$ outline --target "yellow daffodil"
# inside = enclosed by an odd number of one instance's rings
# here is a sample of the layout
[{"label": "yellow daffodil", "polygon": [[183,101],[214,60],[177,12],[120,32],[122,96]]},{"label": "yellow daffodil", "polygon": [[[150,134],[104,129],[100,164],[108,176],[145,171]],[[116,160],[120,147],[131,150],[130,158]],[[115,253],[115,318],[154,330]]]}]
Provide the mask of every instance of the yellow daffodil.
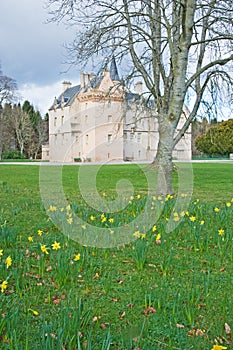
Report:
[{"label": "yellow daffodil", "polygon": [[222,236],[224,235],[224,230],[223,229],[219,229],[218,232],[219,235]]},{"label": "yellow daffodil", "polygon": [[72,217],[70,217],[67,219],[67,223],[71,225],[73,221]]},{"label": "yellow daffodil", "polygon": [[109,221],[110,223],[114,223],[114,218],[110,218]]},{"label": "yellow daffodil", "polygon": [[59,250],[61,248],[60,243],[55,241],[52,245],[52,249],[55,250]]},{"label": "yellow daffodil", "polygon": [[10,256],[8,256],[5,261],[7,269],[8,268],[12,265],[12,260]]},{"label": "yellow daffodil", "polygon": [[107,221],[107,219],[104,215],[101,220],[102,224],[103,223]]},{"label": "yellow daffodil", "polygon": [[155,224],[152,228],[152,232],[154,232],[158,229],[157,228]]},{"label": "yellow daffodil", "polygon": [[29,242],[33,242],[33,237],[32,236],[28,236],[28,240]]},{"label": "yellow daffodil", "polygon": [[7,288],[8,283],[6,280],[2,282],[0,286],[1,288],[1,292],[4,293],[4,292]]},{"label": "yellow daffodil", "polygon": [[66,208],[67,211],[70,211],[71,210],[71,206],[69,205],[67,205]]},{"label": "yellow daffodil", "polygon": [[102,195],[104,197],[106,197],[107,196],[105,192],[103,192]]},{"label": "yellow daffodil", "polygon": [[28,309],[28,311],[30,311],[34,314],[32,315],[38,316],[39,314],[39,312],[35,310],[31,309]]},{"label": "yellow daffodil", "polygon": [[137,231],[135,232],[134,232],[133,236],[137,238],[140,238],[140,233],[141,232]]},{"label": "yellow daffodil", "polygon": [[84,231],[86,229],[86,225],[82,225],[81,227]]},{"label": "yellow daffodil", "polygon": [[141,235],[141,239],[145,239],[146,238],[146,234],[145,233]]},{"label": "yellow daffodil", "polygon": [[227,202],[226,205],[227,207],[231,207],[231,203],[229,202]]},{"label": "yellow daffodil", "polygon": [[95,218],[92,214],[90,217],[91,222],[92,221],[96,220],[95,219]]},{"label": "yellow daffodil", "polygon": [[196,219],[196,217],[192,216],[189,218],[191,222],[194,222]]},{"label": "yellow daffodil", "polygon": [[214,210],[217,214],[220,210],[218,207],[215,207]]},{"label": "yellow daffodil", "polygon": [[179,217],[178,216],[174,216],[173,220],[176,222],[180,221],[179,220]]},{"label": "yellow daffodil", "polygon": [[184,217],[185,216],[185,212],[183,210],[180,214],[181,217]]},{"label": "yellow daffodil", "polygon": [[47,245],[41,245],[41,249],[42,253],[49,254],[47,249],[46,246]]},{"label": "yellow daffodil", "polygon": [[48,210],[49,211],[56,211],[57,209],[57,207],[52,205],[51,204]]},{"label": "yellow daffodil", "polygon": [[42,230],[38,230],[37,233],[39,236],[42,236],[43,232]]},{"label": "yellow daffodil", "polygon": [[159,241],[161,238],[161,234],[160,233],[156,235],[156,241]]},{"label": "yellow daffodil", "polygon": [[203,220],[201,220],[200,223],[200,225],[204,225],[205,221]]},{"label": "yellow daffodil", "polygon": [[140,199],[141,197],[141,195],[139,193],[137,196],[137,199]]},{"label": "yellow daffodil", "polygon": [[227,347],[220,345],[214,345],[211,350],[223,350],[227,349]]},{"label": "yellow daffodil", "polygon": [[81,257],[80,253],[79,253],[74,257],[74,261],[79,261]]},{"label": "yellow daffodil", "polygon": [[114,230],[110,230],[109,232],[110,234],[114,234]]},{"label": "yellow daffodil", "polygon": [[4,255],[3,254],[3,250],[1,248],[0,250],[0,256]]},{"label": "yellow daffodil", "polygon": [[162,197],[160,196],[159,195],[157,199],[159,200],[157,201],[160,201],[162,200]]}]

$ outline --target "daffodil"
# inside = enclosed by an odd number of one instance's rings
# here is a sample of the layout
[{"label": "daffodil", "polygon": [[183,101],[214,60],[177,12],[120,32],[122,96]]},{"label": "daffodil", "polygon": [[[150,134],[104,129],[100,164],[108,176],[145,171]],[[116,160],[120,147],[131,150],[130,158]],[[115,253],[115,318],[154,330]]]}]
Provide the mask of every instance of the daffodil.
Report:
[{"label": "daffodil", "polygon": [[137,199],[140,199],[141,197],[141,195],[139,193],[137,196]]},{"label": "daffodil", "polygon": [[229,203],[228,201],[226,204],[227,207],[230,207],[231,205],[230,201]]},{"label": "daffodil", "polygon": [[35,310],[31,309],[28,309],[28,311],[30,311],[34,314],[32,315],[38,316],[39,314],[39,312]]},{"label": "daffodil", "polygon": [[73,221],[72,217],[70,217],[67,219],[67,223],[71,225]]},{"label": "daffodil", "polygon": [[1,292],[4,293],[4,292],[7,288],[8,283],[5,279],[1,284],[0,286],[1,288]]},{"label": "daffodil", "polygon": [[192,216],[189,218],[191,222],[194,222],[196,219],[196,217]]},{"label": "daffodil", "polygon": [[220,210],[218,207],[215,207],[214,210],[217,214]]},{"label": "daffodil", "polygon": [[137,238],[140,238],[140,233],[141,232],[137,231],[135,232],[134,232],[133,236]]},{"label": "daffodil", "polygon": [[218,232],[219,235],[222,236],[224,235],[224,230],[223,229],[219,229]]},{"label": "daffodil", "polygon": [[3,256],[3,251],[4,250],[0,249],[0,256]]},{"label": "daffodil", "polygon": [[86,225],[82,225],[81,227],[84,231],[86,229]]},{"label": "daffodil", "polygon": [[204,225],[205,221],[203,220],[201,220],[200,223],[200,225]]},{"label": "daffodil", "polygon": [[51,204],[48,210],[49,211],[56,211],[57,209],[57,207],[52,205]]},{"label": "daffodil", "polygon": [[8,268],[12,265],[12,260],[10,256],[8,256],[5,261],[7,269]]},{"label": "daffodil", "polygon": [[46,246],[47,245],[41,245],[41,249],[42,253],[49,254],[47,249]]},{"label": "daffodil", "polygon": [[146,234],[145,233],[141,235],[141,239],[145,239],[146,238]]},{"label": "daffodil", "polygon": [[101,219],[102,224],[103,223],[107,221],[107,219],[104,215]]},{"label": "daffodil", "polygon": [[66,208],[67,211],[70,211],[71,210],[71,206],[69,205],[67,205]]},{"label": "daffodil", "polygon": [[114,223],[114,218],[110,218],[109,221],[110,223]]},{"label": "daffodil", "polygon": [[74,261],[79,261],[81,257],[80,253],[79,253],[74,257]]},{"label": "daffodil", "polygon": [[52,245],[52,249],[55,250],[59,250],[61,248],[60,243],[55,241]]},{"label": "daffodil", "polygon": [[227,349],[227,347],[220,345],[214,345],[211,350],[223,350]]},{"label": "daffodil", "polygon": [[28,240],[29,242],[33,242],[33,237],[32,236],[28,236]]},{"label": "daffodil", "polygon": [[161,238],[161,234],[160,233],[156,235],[156,241],[159,241]]},{"label": "daffodil", "polygon": [[95,218],[92,214],[90,217],[91,222],[92,221],[96,220],[95,219]]},{"label": "daffodil", "polygon": [[157,228],[155,224],[152,228],[152,232],[154,232],[158,229]]},{"label": "daffodil", "polygon": [[42,230],[38,230],[37,233],[39,236],[42,236],[43,232]]}]

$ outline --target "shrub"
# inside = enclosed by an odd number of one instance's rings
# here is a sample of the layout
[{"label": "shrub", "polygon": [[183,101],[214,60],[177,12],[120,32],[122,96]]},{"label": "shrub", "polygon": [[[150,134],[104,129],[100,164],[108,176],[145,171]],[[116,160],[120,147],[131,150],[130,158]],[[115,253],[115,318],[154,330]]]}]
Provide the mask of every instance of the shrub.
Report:
[{"label": "shrub", "polygon": [[21,152],[16,150],[8,150],[10,151],[6,151],[2,153],[2,159],[24,159],[26,158],[24,154],[21,154]]}]

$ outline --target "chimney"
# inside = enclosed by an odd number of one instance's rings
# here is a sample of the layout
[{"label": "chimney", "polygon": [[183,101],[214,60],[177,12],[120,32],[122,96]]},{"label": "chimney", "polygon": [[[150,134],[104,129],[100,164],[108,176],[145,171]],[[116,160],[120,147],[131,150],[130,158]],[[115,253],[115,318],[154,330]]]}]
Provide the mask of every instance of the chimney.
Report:
[{"label": "chimney", "polygon": [[81,72],[80,75],[80,85],[81,89],[84,88],[85,84],[84,79],[84,72]]},{"label": "chimney", "polygon": [[135,90],[137,94],[141,95],[142,93],[142,89],[143,83],[141,81],[137,81],[139,82],[136,82],[135,86]]},{"label": "chimney", "polygon": [[70,88],[72,84],[70,83],[72,82],[67,81],[63,81],[62,84],[63,92],[64,92],[69,88]]}]

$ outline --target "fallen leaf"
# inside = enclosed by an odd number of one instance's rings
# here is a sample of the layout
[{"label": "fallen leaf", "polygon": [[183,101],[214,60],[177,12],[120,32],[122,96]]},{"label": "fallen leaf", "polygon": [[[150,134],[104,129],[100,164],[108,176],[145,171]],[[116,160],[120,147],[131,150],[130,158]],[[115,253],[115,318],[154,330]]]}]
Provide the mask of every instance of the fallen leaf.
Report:
[{"label": "fallen leaf", "polygon": [[119,299],[115,298],[110,299],[114,302],[118,302],[118,300]]},{"label": "fallen leaf", "polygon": [[134,304],[133,303],[129,303],[128,305],[127,303],[127,308],[133,308],[134,306]]},{"label": "fallen leaf", "polygon": [[157,311],[152,307],[147,307],[149,308],[145,308],[144,311],[144,315],[147,316],[151,313],[155,313]]},{"label": "fallen leaf", "polygon": [[184,328],[186,327],[182,324],[178,324],[177,322],[176,327],[179,328]]},{"label": "fallen leaf", "polygon": [[99,275],[97,271],[96,273],[93,277],[94,280],[97,280],[99,277]]},{"label": "fallen leaf", "polygon": [[230,326],[226,323],[225,324],[225,333],[229,335],[230,333],[231,335],[231,330]]},{"label": "fallen leaf", "polygon": [[103,323],[100,324],[101,329],[103,329],[103,331],[106,327],[107,326]]},{"label": "fallen leaf", "polygon": [[125,311],[121,314],[120,319],[122,319],[126,316],[126,312]]}]

